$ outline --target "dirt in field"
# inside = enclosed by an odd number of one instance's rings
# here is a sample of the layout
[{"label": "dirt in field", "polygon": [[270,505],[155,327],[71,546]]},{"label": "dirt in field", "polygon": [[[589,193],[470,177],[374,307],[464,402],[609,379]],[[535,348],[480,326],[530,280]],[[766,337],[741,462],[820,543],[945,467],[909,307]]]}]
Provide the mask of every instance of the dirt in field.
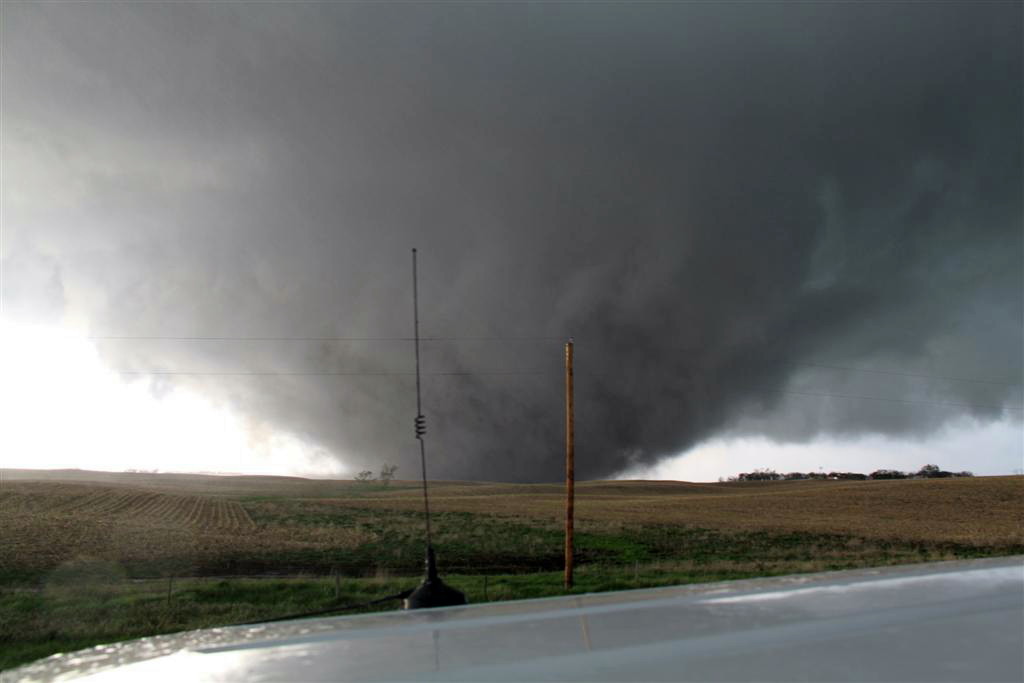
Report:
[{"label": "dirt in field", "polygon": [[0,513],[5,519],[27,515],[33,517],[50,515],[84,519],[99,519],[119,523],[137,523],[157,525],[188,526],[204,529],[222,529],[243,532],[253,530],[254,524],[242,505],[235,501],[207,496],[163,493],[122,486],[102,486],[80,483],[11,482],[0,488]]},{"label": "dirt in field", "polygon": [[[197,475],[96,475],[97,482],[80,472],[69,480],[31,480],[31,473],[15,479],[5,470],[0,499],[0,581],[35,581],[85,557],[107,562],[133,576],[345,571],[364,576],[378,571],[417,572],[421,561],[422,530],[420,489],[411,481],[388,485],[273,477],[205,477]],[[577,517],[579,563],[628,563],[705,557],[704,562],[794,562],[815,553],[837,553],[836,564],[887,562],[898,556],[922,558],[1024,552],[1024,477],[981,477],[970,479],[849,482],[818,481],[705,484],[629,481],[583,483],[578,486]],[[560,485],[515,485],[443,481],[432,488],[432,508],[438,515],[435,540],[460,571],[539,571],[559,565],[564,492]]]},{"label": "dirt in field", "polygon": [[[577,487],[576,516],[581,524],[669,524],[733,531],[765,530],[854,535],[865,538],[906,542],[955,543],[980,547],[1024,545],[1024,476],[853,482],[814,481],[695,484],[676,482],[592,482]],[[550,487],[511,491],[499,485],[470,486],[437,486],[431,498],[432,510],[500,515],[526,519],[555,520],[564,515],[564,492]],[[422,504],[415,492],[402,490],[351,499],[339,499],[339,504],[368,508],[416,510]]]}]

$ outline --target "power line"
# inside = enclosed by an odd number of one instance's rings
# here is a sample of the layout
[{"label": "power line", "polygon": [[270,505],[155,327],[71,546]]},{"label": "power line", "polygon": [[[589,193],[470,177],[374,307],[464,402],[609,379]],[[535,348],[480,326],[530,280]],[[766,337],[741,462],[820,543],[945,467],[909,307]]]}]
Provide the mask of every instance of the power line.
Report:
[{"label": "power line", "polygon": [[[342,377],[381,376],[416,376],[415,372],[370,371],[364,372],[316,372],[240,371],[236,372],[228,371],[149,371],[115,370],[116,374],[127,375],[188,376],[287,376],[314,377],[323,376],[327,377],[336,376]],[[465,376],[488,375],[540,375],[555,374],[547,371],[462,371],[457,372],[421,372],[425,376]]]},{"label": "power line", "polygon": [[[253,377],[415,377],[416,372],[393,372],[389,371],[371,372],[258,372],[172,371],[120,371],[119,374],[138,376],[200,376]],[[1024,407],[912,399],[907,399],[822,392],[814,392],[778,389],[777,393],[810,397],[820,397],[932,406],[971,408],[984,408],[997,410],[1023,411]],[[558,372],[552,371],[466,371],[464,372],[422,372],[422,376],[552,376],[560,376]]]},{"label": "power line", "polygon": [[[266,342],[270,341],[291,342],[377,342],[386,341],[415,342],[417,337],[401,336],[363,336],[341,337],[315,336],[176,336],[150,335],[60,335],[61,339],[77,339],[123,341],[247,341]],[[125,370],[114,370],[117,374],[133,376],[260,377],[390,377],[415,376],[416,372],[374,371],[330,372],[232,371]],[[776,390],[780,393],[794,395],[934,406],[1020,410],[1024,408],[940,401],[892,398],[821,392],[807,392],[796,390]],[[797,365],[843,371],[895,376],[965,382],[1002,386],[1020,386],[1021,382],[1010,382],[987,379],[934,375],[799,361]],[[564,341],[564,336],[436,336],[420,337],[419,341],[462,341],[517,342]],[[424,376],[440,377],[445,376],[521,376],[560,375],[553,371],[522,370],[508,371],[482,371],[422,372]],[[613,374],[585,372],[579,375],[608,375]]]},{"label": "power line", "polygon": [[1011,382],[995,380],[970,378],[902,372],[898,371],[880,370],[866,368],[842,366],[818,363],[806,362],[801,362],[797,365],[831,369],[835,370],[852,371],[876,374],[908,377],[928,379],[936,379],[1006,386],[1020,386],[1022,382],[1018,381]]},{"label": "power line", "polygon": [[[174,336],[162,335],[56,335],[61,339],[100,341],[145,341],[248,342],[415,342],[414,337],[404,336],[248,336],[226,335],[195,336],[181,335]],[[894,376],[1019,387],[1023,382],[906,372],[811,362],[797,362],[796,365],[842,371]],[[438,336],[420,337],[419,342],[562,342],[570,336],[523,335],[519,336]],[[244,374],[240,373],[202,373],[184,372],[179,374]]]},{"label": "power line", "polygon": [[[211,341],[215,342],[228,341],[281,342],[386,342],[390,341],[415,342],[414,337],[400,336],[233,336],[172,336],[150,335],[53,335],[61,339],[100,341]],[[430,337],[420,337],[420,341],[472,341],[505,342],[563,341],[567,336],[432,336]]]},{"label": "power line", "polygon": [[822,397],[890,402],[910,404],[973,408],[987,408],[997,410],[1005,410],[1022,411],[1024,407],[1006,406],[998,406],[990,404],[975,404],[939,401],[927,401],[912,399],[904,399],[877,397],[819,392],[807,392],[795,390],[779,390],[779,393],[813,397]]}]

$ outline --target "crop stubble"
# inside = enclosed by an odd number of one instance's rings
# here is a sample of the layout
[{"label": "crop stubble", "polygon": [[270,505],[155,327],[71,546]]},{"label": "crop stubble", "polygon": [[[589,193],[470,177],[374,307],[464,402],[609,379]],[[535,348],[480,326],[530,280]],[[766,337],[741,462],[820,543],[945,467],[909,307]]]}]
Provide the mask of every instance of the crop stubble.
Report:
[{"label": "crop stubble", "polygon": [[[85,555],[124,565],[132,575],[235,573],[302,570],[303,563],[312,558],[309,571],[320,571],[350,553],[366,555],[370,546],[391,554],[397,530],[406,543],[419,530],[414,516],[400,519],[395,514],[416,515],[422,504],[417,488],[397,481],[388,487],[347,482],[281,481],[284,495],[272,496],[273,488],[259,478],[163,479],[152,475],[133,486],[120,482],[4,481],[0,494],[0,576],[25,579],[43,574]],[[1024,546],[1024,477],[988,477],[970,479],[850,482],[821,481],[702,484],[675,482],[591,482],[578,485],[577,516],[580,532],[618,535],[643,526],[716,530],[717,534],[780,533],[828,534],[884,542],[1019,552]],[[512,485],[465,482],[436,483],[431,506],[439,513],[465,514],[510,521],[555,533],[564,507],[561,485]],[[453,540],[472,544],[472,522]],[[388,562],[386,557],[362,556],[359,563]],[[381,527],[374,516],[387,514],[390,520]],[[287,556],[289,565],[274,563]]]}]

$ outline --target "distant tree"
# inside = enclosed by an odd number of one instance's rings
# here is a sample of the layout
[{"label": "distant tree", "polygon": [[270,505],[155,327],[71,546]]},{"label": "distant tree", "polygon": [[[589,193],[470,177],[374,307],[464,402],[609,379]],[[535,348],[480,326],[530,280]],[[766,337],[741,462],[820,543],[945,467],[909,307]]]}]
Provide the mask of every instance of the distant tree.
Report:
[{"label": "distant tree", "polygon": [[861,473],[849,472],[833,472],[828,475],[830,479],[843,480],[865,480],[869,477]]},{"label": "distant tree", "polygon": [[921,478],[948,478],[958,476],[958,474],[948,471],[942,470],[936,465],[929,464],[924,466],[915,476]]},{"label": "distant tree", "polygon": [[740,473],[737,478],[740,481],[775,481],[780,480],[783,478],[780,474],[773,470],[762,468],[750,473]]},{"label": "distant tree", "polygon": [[881,469],[873,472],[867,477],[872,480],[887,479],[904,479],[908,478],[908,474],[897,470]]},{"label": "distant tree", "polygon": [[355,477],[355,481],[365,483],[373,480],[373,472],[368,470],[357,473]]},{"label": "distant tree", "polygon": [[803,480],[807,479],[816,480],[835,480],[856,481],[884,479],[929,478],[964,477],[974,476],[970,471],[958,472],[950,472],[942,470],[934,465],[927,465],[914,474],[891,469],[880,469],[868,474],[853,472],[832,471],[827,473],[822,471],[814,472],[793,472],[782,474],[767,468],[758,469],[751,472],[745,472],[726,478],[719,477],[719,481],[737,482],[756,481]]},{"label": "distant tree", "polygon": [[398,468],[397,465],[384,464],[382,468],[379,477],[379,479],[382,483],[387,484],[393,479],[394,475]]}]

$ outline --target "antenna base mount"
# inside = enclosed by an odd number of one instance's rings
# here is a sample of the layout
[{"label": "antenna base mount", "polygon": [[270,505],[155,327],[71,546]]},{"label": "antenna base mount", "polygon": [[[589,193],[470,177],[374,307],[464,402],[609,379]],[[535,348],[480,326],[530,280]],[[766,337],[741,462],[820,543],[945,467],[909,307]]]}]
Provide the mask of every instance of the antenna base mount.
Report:
[{"label": "antenna base mount", "polygon": [[454,606],[468,604],[465,595],[456,589],[445,584],[438,576],[434,551],[432,547],[428,546],[426,557],[426,574],[421,584],[403,601],[403,608],[407,610],[436,607]]}]

